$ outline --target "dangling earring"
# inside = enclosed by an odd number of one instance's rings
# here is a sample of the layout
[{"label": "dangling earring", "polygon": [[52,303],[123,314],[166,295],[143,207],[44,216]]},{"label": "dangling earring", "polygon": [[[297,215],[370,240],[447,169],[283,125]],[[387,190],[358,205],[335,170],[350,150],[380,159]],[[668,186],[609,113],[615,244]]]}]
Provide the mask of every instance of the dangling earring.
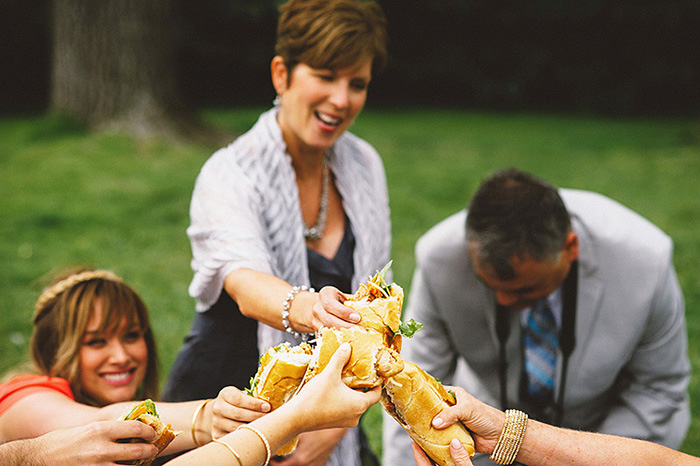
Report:
[{"label": "dangling earring", "polygon": [[282,101],[280,95],[276,95],[272,103],[276,107],[280,106]]}]

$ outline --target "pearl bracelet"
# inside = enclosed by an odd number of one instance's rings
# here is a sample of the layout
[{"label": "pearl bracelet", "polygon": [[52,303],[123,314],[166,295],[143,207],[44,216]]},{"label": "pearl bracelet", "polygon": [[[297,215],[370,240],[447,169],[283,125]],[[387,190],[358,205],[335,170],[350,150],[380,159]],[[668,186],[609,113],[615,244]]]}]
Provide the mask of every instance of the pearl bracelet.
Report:
[{"label": "pearl bracelet", "polygon": [[528,417],[524,412],[512,409],[505,411],[505,421],[503,429],[495,447],[490,457],[491,461],[503,465],[509,465],[514,462],[520,449],[527,425]]},{"label": "pearl bracelet", "polygon": [[289,318],[291,305],[294,298],[299,292],[304,291],[315,292],[314,288],[304,285],[299,286],[293,286],[291,290],[289,291],[283,304],[282,317],[282,321],[285,331],[286,332],[296,337],[300,337],[302,336],[299,332],[295,331],[291,328]]}]

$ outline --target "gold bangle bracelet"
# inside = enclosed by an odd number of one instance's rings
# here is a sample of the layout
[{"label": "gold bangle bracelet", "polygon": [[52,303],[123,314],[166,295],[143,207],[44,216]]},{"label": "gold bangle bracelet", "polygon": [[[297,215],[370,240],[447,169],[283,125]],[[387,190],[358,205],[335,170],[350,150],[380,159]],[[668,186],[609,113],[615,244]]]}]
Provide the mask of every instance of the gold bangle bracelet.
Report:
[{"label": "gold bangle bracelet", "polygon": [[509,465],[514,462],[520,449],[527,425],[528,417],[524,412],[512,409],[505,412],[505,420],[503,429],[495,447],[490,457],[491,461],[503,465]]},{"label": "gold bangle bracelet", "polygon": [[220,444],[224,446],[231,452],[238,462],[239,466],[243,466],[242,460],[241,459],[237,452],[228,444],[218,439],[212,439],[212,442]]},{"label": "gold bangle bracelet", "polygon": [[201,446],[197,440],[196,435],[196,423],[198,416],[203,409],[212,399],[207,399],[200,404],[195,411],[192,419],[191,428],[191,432],[192,438],[196,447],[200,447]]},{"label": "gold bangle bracelet", "polygon": [[261,439],[265,446],[266,454],[266,459],[263,465],[267,465],[270,461],[271,457],[271,450],[270,445],[268,441],[264,435],[256,428],[248,424],[242,424],[235,430],[243,429],[247,429],[254,433]]}]

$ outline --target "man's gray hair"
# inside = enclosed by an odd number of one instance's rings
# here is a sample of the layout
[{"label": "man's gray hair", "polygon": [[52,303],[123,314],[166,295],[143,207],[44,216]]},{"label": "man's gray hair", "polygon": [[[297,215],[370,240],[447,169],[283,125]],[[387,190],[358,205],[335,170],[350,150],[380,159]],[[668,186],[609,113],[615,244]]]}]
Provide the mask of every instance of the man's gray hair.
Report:
[{"label": "man's gray hair", "polygon": [[468,243],[480,266],[492,269],[501,281],[515,278],[511,259],[529,257],[537,261],[556,260],[564,247],[566,238],[571,229],[570,216],[556,188],[552,185],[530,174],[512,168],[498,171],[482,184],[469,204],[466,226]]}]

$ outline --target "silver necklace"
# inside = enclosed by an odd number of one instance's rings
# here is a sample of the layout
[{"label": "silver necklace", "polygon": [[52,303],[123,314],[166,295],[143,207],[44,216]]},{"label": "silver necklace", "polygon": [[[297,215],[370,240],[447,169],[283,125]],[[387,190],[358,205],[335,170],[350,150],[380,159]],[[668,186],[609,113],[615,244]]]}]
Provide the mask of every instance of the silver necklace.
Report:
[{"label": "silver necklace", "polygon": [[317,218],[315,225],[310,227],[305,224],[304,233],[303,231],[304,236],[307,241],[315,241],[322,238],[325,227],[327,216],[327,211],[329,203],[330,181],[330,172],[328,164],[327,157],[324,157],[323,177],[320,206]]}]

